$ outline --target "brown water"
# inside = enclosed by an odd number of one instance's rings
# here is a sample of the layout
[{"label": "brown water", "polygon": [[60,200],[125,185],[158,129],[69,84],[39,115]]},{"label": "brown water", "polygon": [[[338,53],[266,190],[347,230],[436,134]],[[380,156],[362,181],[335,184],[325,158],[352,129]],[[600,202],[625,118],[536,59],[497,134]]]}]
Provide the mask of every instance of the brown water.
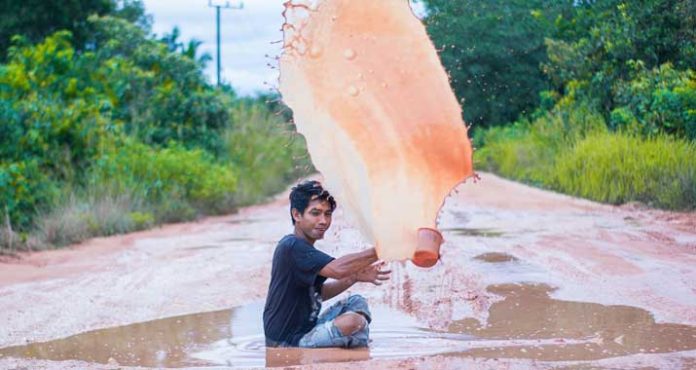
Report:
[{"label": "brown water", "polygon": [[677,352],[696,349],[696,327],[676,324],[656,324],[651,314],[644,310],[627,306],[607,306],[590,303],[555,300],[547,295],[554,289],[546,285],[503,284],[488,287],[488,292],[506,297],[490,307],[488,322],[484,325],[473,319],[456,320],[444,331],[434,331],[419,327],[411,317],[383,306],[374,308],[370,348],[353,350],[331,349],[310,350],[300,349],[265,349],[261,324],[262,303],[256,303],[232,309],[180,316],[88,332],[58,340],[0,349],[0,356],[58,360],[77,360],[126,366],[173,367],[220,365],[236,367],[263,366],[271,367],[318,363],[418,357],[442,354],[449,356],[484,358],[525,358],[550,361],[601,359],[639,353]]},{"label": "brown water", "polygon": [[297,0],[285,2],[284,47],[280,62],[280,89],[285,103],[292,108],[297,129],[305,138],[313,163],[323,176],[326,186],[383,260],[392,261],[412,258],[416,245],[418,227],[436,228],[436,218],[445,198],[456,185],[473,175],[472,150],[459,104],[449,84],[448,77],[422,24],[411,11],[408,0]]},{"label": "brown water", "polygon": [[506,253],[492,252],[481,254],[474,257],[475,260],[479,260],[484,262],[493,263],[497,263],[517,261],[519,260],[515,257]]}]

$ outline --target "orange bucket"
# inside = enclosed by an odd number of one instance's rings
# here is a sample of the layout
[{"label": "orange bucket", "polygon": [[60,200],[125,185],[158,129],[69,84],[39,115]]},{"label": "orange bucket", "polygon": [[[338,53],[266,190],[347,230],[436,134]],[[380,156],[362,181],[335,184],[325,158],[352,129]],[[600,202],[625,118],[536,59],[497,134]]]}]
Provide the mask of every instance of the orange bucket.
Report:
[{"label": "orange bucket", "polygon": [[439,259],[440,255],[439,253],[440,247],[444,240],[441,233],[437,230],[432,228],[419,228],[417,235],[417,246],[412,261],[416,266],[427,268],[434,266]]}]

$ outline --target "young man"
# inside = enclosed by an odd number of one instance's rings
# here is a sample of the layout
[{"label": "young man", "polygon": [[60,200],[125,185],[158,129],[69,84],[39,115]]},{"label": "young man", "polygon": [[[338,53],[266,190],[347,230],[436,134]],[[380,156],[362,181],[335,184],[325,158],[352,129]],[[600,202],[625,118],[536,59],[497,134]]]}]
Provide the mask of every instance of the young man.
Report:
[{"label": "young man", "polygon": [[378,285],[389,278],[390,271],[382,271],[374,248],[335,259],[313,247],[315,241],[321,239],[330,226],[336,203],[332,196],[316,181],[306,181],[293,188],[290,194],[290,210],[294,231],[280,240],[274,252],[270,285],[263,316],[266,345],[270,347],[344,347],[348,348],[368,346],[370,313],[365,299],[358,295],[353,295],[336,303],[320,315],[322,302],[339,294],[358,282],[368,282]]}]

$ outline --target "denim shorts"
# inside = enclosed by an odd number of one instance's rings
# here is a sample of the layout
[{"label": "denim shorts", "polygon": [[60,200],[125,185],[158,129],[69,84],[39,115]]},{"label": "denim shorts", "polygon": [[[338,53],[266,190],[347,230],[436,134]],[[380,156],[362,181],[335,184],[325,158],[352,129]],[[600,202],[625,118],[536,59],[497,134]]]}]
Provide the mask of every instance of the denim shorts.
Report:
[{"label": "denim shorts", "polygon": [[[299,347],[310,348],[338,347],[347,348],[367,347],[369,340],[369,324],[371,321],[371,315],[366,301],[361,295],[352,295],[337,302],[322,313],[318,318],[317,323],[314,328],[302,337],[299,342]],[[353,312],[362,314],[367,320],[368,324],[364,328],[353,334],[347,336],[342,334],[338,328],[334,325],[334,320],[339,316],[348,312]]]}]

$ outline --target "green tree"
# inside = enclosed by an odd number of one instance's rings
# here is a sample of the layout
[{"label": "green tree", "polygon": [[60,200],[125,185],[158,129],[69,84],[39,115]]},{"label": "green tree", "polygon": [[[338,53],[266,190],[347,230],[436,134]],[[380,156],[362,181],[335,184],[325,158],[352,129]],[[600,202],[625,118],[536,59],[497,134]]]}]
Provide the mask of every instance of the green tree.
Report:
[{"label": "green tree", "polygon": [[61,1],[27,0],[23,1],[11,0],[0,0],[0,60],[4,60],[13,36],[20,35],[32,43],[40,42],[43,38],[59,30],[69,30],[73,35],[77,49],[82,49],[89,35],[93,30],[87,20],[90,15],[113,15],[138,24],[144,27],[149,27],[150,20],[145,15],[143,4],[141,0],[67,0]]},{"label": "green tree", "polygon": [[171,32],[164,35],[160,40],[165,43],[171,52],[179,52],[183,55],[197,62],[204,68],[212,59],[211,55],[207,53],[200,55],[198,53],[198,48],[204,43],[197,39],[191,39],[185,46],[183,42],[179,41],[180,29],[175,26]]},{"label": "green tree", "polygon": [[579,98],[591,101],[607,119],[612,111],[617,107],[616,85],[631,78],[634,71],[634,63],[639,61],[648,71],[668,63],[680,70],[696,69],[696,6],[693,0],[649,0],[637,1],[615,0],[589,0],[578,2],[572,13],[567,14],[557,20],[555,37],[547,41],[549,61],[543,67],[558,92],[563,95],[572,94]]},{"label": "green tree", "polygon": [[573,1],[541,0],[492,0],[488,1],[466,0],[423,0],[429,13],[425,20],[428,32],[438,50],[444,66],[449,73],[453,89],[463,105],[464,118],[467,122],[484,125],[501,124],[515,120],[519,115],[529,112],[538,104],[538,96],[541,91],[548,88],[547,80],[539,66],[548,60],[543,39],[554,33],[554,20],[564,11],[569,11]]}]

